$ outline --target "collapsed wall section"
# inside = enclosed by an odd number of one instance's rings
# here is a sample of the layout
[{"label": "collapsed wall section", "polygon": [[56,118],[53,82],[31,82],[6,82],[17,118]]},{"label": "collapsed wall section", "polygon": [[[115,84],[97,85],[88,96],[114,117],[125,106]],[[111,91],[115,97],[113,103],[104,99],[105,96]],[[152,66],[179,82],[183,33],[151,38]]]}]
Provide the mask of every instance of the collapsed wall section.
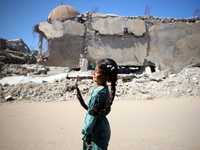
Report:
[{"label": "collapsed wall section", "polygon": [[197,65],[200,61],[200,44],[199,40],[200,34],[200,23],[195,23],[191,24],[178,22],[179,23],[167,24],[160,24],[155,22],[155,26],[150,32],[151,41],[150,44],[150,50],[149,55],[147,58],[149,61],[158,63],[161,70],[168,68],[173,68],[171,69],[177,71],[189,65]]},{"label": "collapsed wall section", "polygon": [[68,21],[53,21],[49,23],[50,22],[41,22],[39,26],[40,33],[41,32],[45,34],[44,39],[46,36],[48,43],[47,49],[46,51],[42,53],[42,58],[40,62],[42,64],[44,64],[48,66],[64,66],[76,68],[79,68],[79,62],[80,54],[82,53],[84,38],[84,25],[76,21],[72,21],[66,20]]}]

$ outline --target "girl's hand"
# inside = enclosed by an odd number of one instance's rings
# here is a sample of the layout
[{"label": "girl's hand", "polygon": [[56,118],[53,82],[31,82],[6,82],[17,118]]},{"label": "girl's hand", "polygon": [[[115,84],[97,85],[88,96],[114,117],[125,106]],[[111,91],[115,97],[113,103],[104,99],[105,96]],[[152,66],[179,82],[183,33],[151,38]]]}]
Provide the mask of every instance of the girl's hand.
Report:
[{"label": "girl's hand", "polygon": [[86,144],[87,148],[89,146],[92,146],[91,141],[87,141]]},{"label": "girl's hand", "polygon": [[75,88],[77,88],[79,83],[80,83],[79,79],[80,81],[80,77],[77,75],[75,82]]}]

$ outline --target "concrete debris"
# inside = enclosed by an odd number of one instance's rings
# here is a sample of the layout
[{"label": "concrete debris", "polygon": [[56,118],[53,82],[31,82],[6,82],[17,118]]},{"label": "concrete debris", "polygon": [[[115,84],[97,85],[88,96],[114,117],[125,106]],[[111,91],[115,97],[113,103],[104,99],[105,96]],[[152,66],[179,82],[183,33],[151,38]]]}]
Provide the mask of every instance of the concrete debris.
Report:
[{"label": "concrete debris", "polygon": [[[116,91],[116,99],[133,100],[152,100],[156,98],[167,98],[174,97],[178,98],[184,96],[200,96],[200,67],[192,67],[190,68],[185,68],[177,74],[169,74],[168,76],[164,76],[164,73],[157,74],[158,76],[157,78],[155,74],[148,76],[142,75],[134,75],[130,80],[125,80],[125,74],[119,74],[119,78],[117,82]],[[59,74],[52,76],[48,76],[53,80],[41,80],[40,84],[39,82],[32,81],[10,85],[6,84],[0,84],[0,102],[5,102],[12,98],[17,101],[22,100],[28,100],[30,103],[35,101],[40,102],[64,101],[71,100],[77,100],[76,95],[76,91],[74,87],[74,80],[75,75],[82,72],[73,72],[70,74],[75,74],[74,76],[70,75],[70,79],[67,73],[63,74],[62,78],[52,78],[55,76],[60,76]],[[79,87],[83,97],[86,100],[96,85],[89,75],[87,77],[83,74]],[[151,80],[152,76],[154,76],[156,80]],[[129,73],[126,78],[128,78],[131,76]],[[91,74],[91,72],[88,73]]]},{"label": "concrete debris", "polygon": [[37,61],[35,57],[32,53],[28,47],[23,41],[22,39],[11,40],[7,40],[3,39],[0,38],[0,65],[2,66],[4,64],[26,64],[24,63],[32,64],[37,62]]},{"label": "concrete debris", "polygon": [[6,96],[5,99],[6,101],[10,101],[14,100],[12,96],[10,95]]},{"label": "concrete debris", "polygon": [[26,64],[22,65],[16,64],[5,64],[2,68],[0,74],[0,78],[7,76],[18,75],[32,75],[47,74],[47,73],[49,70],[50,69],[43,65],[36,65],[38,64],[32,65]]},{"label": "concrete debris", "polygon": [[164,79],[165,77],[166,79],[166,76],[164,72],[165,71],[160,71],[162,72],[155,72],[151,74],[150,73],[149,79],[152,81],[160,81]]}]

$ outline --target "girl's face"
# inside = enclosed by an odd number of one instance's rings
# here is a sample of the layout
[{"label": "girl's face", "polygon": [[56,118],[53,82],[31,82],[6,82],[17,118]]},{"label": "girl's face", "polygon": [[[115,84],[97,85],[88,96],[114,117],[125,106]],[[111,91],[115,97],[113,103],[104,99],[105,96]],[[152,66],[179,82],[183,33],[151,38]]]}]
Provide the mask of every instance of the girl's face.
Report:
[{"label": "girl's face", "polygon": [[93,76],[93,82],[94,80],[97,84],[98,85],[106,85],[106,81],[107,81],[109,77],[108,76],[103,74],[103,72],[98,66],[97,64],[96,67],[94,71],[92,72]]}]

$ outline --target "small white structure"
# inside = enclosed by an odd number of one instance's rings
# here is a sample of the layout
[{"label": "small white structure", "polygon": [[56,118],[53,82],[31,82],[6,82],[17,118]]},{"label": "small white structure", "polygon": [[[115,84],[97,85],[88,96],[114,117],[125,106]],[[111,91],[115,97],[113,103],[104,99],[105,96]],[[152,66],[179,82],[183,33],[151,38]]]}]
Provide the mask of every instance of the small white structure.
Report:
[{"label": "small white structure", "polygon": [[153,72],[151,72],[151,67],[150,66],[146,66],[145,69],[146,74],[149,75]]},{"label": "small white structure", "polygon": [[80,58],[80,63],[79,61],[80,66],[80,70],[83,71],[81,72],[88,71],[88,60],[86,58],[85,59],[81,53]]}]

